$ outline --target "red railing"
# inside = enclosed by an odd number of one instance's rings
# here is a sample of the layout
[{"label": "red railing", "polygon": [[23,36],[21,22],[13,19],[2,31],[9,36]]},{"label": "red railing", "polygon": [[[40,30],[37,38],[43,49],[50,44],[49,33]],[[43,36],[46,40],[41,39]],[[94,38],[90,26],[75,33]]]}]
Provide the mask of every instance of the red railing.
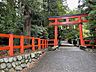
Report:
[{"label": "red railing", "polygon": [[[9,50],[9,56],[14,56],[14,49],[19,48],[20,49],[20,53],[24,53],[24,49],[26,48],[30,48],[31,47],[33,52],[34,50],[35,52],[35,47],[38,47],[39,50],[43,49],[48,47],[48,40],[47,39],[43,39],[37,38],[26,36],[20,35],[6,34],[0,34],[0,37],[7,38],[9,39],[9,43],[8,46],[0,46],[0,50]],[[32,44],[30,44],[24,45],[24,40],[27,39],[32,40]],[[18,45],[14,45],[14,41],[15,37],[16,39],[20,39],[20,45],[16,46]],[[35,40],[37,40],[37,44],[35,44]]]},{"label": "red railing", "polygon": [[84,40],[85,45],[83,46],[90,46],[94,47],[94,45],[90,44],[91,40]]},{"label": "red railing", "polygon": [[[55,46],[55,39],[49,39],[48,42],[48,46]],[[93,46],[91,47],[95,46],[91,44],[90,43],[91,40],[84,40],[84,46]],[[96,40],[95,41],[96,43]]]},{"label": "red railing", "polygon": [[84,46],[91,46],[90,41],[91,40],[84,40]]},{"label": "red railing", "polygon": [[48,42],[48,46],[55,46],[55,39],[49,39]]}]

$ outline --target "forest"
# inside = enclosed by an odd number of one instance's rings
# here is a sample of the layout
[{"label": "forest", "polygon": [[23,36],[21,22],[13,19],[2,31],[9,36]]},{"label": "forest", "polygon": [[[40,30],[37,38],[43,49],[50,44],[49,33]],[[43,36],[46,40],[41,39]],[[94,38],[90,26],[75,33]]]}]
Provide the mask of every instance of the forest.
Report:
[{"label": "forest", "polygon": [[[77,9],[71,10],[68,7],[67,0],[2,0],[0,3],[0,33],[8,34],[13,33],[11,34],[22,35],[22,34],[24,35],[37,37],[42,38],[46,38],[46,39],[50,38],[54,38],[54,29],[51,25],[51,27],[49,27],[48,17],[51,16],[60,16],[70,14],[88,14],[88,17],[86,19],[90,20],[89,21],[86,25],[85,23],[83,27],[84,34],[84,38],[87,38],[92,40],[91,43],[94,44],[95,44],[94,39],[96,39],[96,20],[95,22],[96,16],[95,17],[96,9],[96,1],[94,0],[79,0],[78,3],[79,4]],[[79,34],[78,27],[77,25],[72,26],[70,25],[68,26],[59,26],[59,35],[60,35],[65,39],[71,39],[78,38]],[[76,33],[76,35],[72,35],[75,33]]]}]

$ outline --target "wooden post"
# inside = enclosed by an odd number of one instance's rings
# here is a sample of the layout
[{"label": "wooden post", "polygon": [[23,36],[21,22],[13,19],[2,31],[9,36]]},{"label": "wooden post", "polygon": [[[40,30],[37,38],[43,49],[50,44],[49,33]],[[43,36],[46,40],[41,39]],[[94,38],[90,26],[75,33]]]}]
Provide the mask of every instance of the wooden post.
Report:
[{"label": "wooden post", "polygon": [[82,47],[84,44],[83,35],[82,24],[83,23],[79,24],[79,28],[80,34],[80,41]]},{"label": "wooden post", "polygon": [[32,37],[32,51],[35,51],[35,44],[34,46],[35,42],[34,44],[35,39],[36,38]]},{"label": "wooden post", "polygon": [[46,41],[46,49],[47,47],[47,39]]},{"label": "wooden post", "polygon": [[42,43],[43,44],[42,48],[44,48],[44,40],[43,38]]},{"label": "wooden post", "polygon": [[45,42],[45,49],[46,47],[47,43],[46,45],[46,39]]},{"label": "wooden post", "polygon": [[8,34],[10,35],[9,40],[9,47],[10,47],[9,51],[9,55],[12,56],[14,55],[13,48],[13,34]]},{"label": "wooden post", "polygon": [[57,32],[58,28],[59,27],[55,26],[55,37],[54,46],[57,46],[58,44],[57,35],[58,37],[58,30]]},{"label": "wooden post", "polygon": [[48,46],[48,39],[47,41],[47,48]]},{"label": "wooden post", "polygon": [[41,46],[41,50],[42,48],[42,38],[40,42]]},{"label": "wooden post", "polygon": [[43,41],[43,48],[45,48],[45,38]]},{"label": "wooden post", "polygon": [[45,38],[43,42],[44,47],[42,48],[45,48]]},{"label": "wooden post", "polygon": [[48,47],[48,41],[46,39],[46,47]]},{"label": "wooden post", "polygon": [[45,47],[45,38],[44,40],[44,49]]},{"label": "wooden post", "polygon": [[38,42],[38,49],[41,50],[41,41],[39,37]]},{"label": "wooden post", "polygon": [[20,53],[24,53],[24,36],[22,35],[20,39],[20,47],[21,45]]}]

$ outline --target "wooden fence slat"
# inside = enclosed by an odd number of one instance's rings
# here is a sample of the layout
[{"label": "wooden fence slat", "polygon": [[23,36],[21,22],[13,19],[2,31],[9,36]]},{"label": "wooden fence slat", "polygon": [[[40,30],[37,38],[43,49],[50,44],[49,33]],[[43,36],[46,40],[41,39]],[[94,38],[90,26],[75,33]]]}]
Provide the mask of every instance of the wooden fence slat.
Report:
[{"label": "wooden fence slat", "polygon": [[33,36],[32,39],[32,51],[35,51],[35,45],[34,40],[35,40]]},{"label": "wooden fence slat", "polygon": [[21,45],[20,53],[24,53],[24,36],[21,36],[20,41],[20,47]]},{"label": "wooden fence slat", "polygon": [[7,46],[2,47],[4,46],[0,47],[0,50],[9,50],[9,48],[11,47]]},{"label": "wooden fence slat", "polygon": [[20,48],[22,46],[13,46],[13,48]]},{"label": "wooden fence slat", "polygon": [[28,45],[24,46],[24,48],[28,48],[33,46],[31,45]]},{"label": "wooden fence slat", "polygon": [[41,47],[41,41],[39,37],[38,42],[38,48],[40,51]]},{"label": "wooden fence slat", "polygon": [[0,37],[5,37],[9,38],[11,36],[8,34],[0,34]]},{"label": "wooden fence slat", "polygon": [[10,57],[11,56],[15,55],[13,53],[13,34],[10,34],[9,41],[9,48],[10,46],[9,52]]}]

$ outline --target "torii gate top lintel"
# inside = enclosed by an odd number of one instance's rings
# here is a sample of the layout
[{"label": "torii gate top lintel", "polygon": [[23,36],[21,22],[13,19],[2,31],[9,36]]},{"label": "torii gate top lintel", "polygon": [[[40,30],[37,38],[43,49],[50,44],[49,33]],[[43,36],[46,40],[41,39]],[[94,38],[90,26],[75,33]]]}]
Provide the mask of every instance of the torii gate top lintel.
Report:
[{"label": "torii gate top lintel", "polygon": [[[50,21],[54,21],[55,22],[50,22],[49,26],[56,25],[63,25],[74,24],[78,24],[82,22],[88,22],[88,20],[84,19],[82,19],[82,17],[86,17],[88,15],[86,14],[73,14],[75,15],[70,15],[58,16],[50,16],[49,19]],[[63,22],[60,22],[60,20],[63,20]],[[74,20],[71,20],[72,19]]]}]

